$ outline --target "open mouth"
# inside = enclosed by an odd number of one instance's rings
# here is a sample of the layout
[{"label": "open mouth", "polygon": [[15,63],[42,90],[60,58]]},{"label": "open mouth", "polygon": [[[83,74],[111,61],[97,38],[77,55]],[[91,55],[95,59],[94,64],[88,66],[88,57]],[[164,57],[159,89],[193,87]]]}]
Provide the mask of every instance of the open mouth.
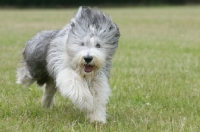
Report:
[{"label": "open mouth", "polygon": [[93,70],[93,66],[91,65],[86,64],[85,66],[84,64],[84,71],[87,72],[91,72]]}]

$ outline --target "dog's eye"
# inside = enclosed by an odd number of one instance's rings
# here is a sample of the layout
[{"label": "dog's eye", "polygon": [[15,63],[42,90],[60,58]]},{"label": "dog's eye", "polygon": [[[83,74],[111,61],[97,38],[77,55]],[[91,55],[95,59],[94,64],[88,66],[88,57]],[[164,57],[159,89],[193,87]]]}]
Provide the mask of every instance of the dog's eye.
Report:
[{"label": "dog's eye", "polygon": [[100,48],[101,47],[100,44],[96,44],[96,48]]},{"label": "dog's eye", "polygon": [[81,43],[81,46],[84,46],[84,43]]},{"label": "dog's eye", "polygon": [[113,28],[112,24],[109,29],[110,30],[114,29]]}]

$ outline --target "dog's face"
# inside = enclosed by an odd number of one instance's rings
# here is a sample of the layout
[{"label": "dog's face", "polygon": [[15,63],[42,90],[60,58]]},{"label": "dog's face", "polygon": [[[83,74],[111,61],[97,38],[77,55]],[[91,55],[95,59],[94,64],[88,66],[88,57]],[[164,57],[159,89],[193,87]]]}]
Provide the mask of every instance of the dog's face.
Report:
[{"label": "dog's face", "polygon": [[78,12],[76,13],[74,17],[71,21],[71,27],[72,27],[67,40],[67,46],[66,44],[67,53],[69,57],[69,60],[70,66],[76,70],[78,70],[83,74],[89,74],[94,72],[100,69],[104,66],[105,66],[107,61],[111,61],[112,57],[116,50],[118,45],[118,41],[120,34],[117,25],[113,23],[109,17],[97,10],[88,8],[79,8]]}]

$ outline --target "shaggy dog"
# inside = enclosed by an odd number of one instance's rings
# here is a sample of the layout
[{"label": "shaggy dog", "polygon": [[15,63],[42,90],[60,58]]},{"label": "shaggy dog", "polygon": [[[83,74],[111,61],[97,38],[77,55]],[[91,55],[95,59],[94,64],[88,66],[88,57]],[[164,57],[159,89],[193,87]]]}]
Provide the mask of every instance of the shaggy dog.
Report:
[{"label": "shaggy dog", "polygon": [[116,24],[113,23],[110,17],[96,9],[88,7],[80,7],[77,12],[68,24],[59,30],[48,30],[40,32],[27,42],[22,53],[23,55],[22,67],[17,70],[17,83],[29,86],[36,81],[39,86],[45,86],[44,94],[42,98],[42,107],[47,108],[52,108],[55,92],[59,91],[63,97],[69,98],[74,104],[78,108],[86,113],[91,123],[95,122],[106,123],[106,105],[111,91],[109,87],[108,81],[112,63],[112,58],[118,46],[118,40],[120,36],[119,30]]}]

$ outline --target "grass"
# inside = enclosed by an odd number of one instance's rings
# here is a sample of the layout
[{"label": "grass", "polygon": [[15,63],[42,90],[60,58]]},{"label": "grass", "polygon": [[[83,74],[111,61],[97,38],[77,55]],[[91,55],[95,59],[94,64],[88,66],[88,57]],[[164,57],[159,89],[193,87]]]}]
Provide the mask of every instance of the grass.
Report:
[{"label": "grass", "polygon": [[35,85],[29,88],[25,88],[15,84],[15,70],[19,65],[20,57],[20,53],[26,41],[38,32],[47,29],[58,29],[62,27],[69,21],[76,9],[62,9],[58,10],[52,9],[38,9],[22,10],[14,9],[0,10],[0,74],[0,131],[5,132],[29,132],[78,131],[98,131],[113,132],[118,131],[126,132],[130,131],[141,132],[147,131],[152,132],[160,131],[165,132],[171,131],[178,132],[195,132],[200,131],[200,36],[200,29],[199,25],[200,21],[200,13],[199,6],[180,6],[176,7],[140,7],[118,8],[102,8],[101,10],[111,15],[114,21],[120,27],[121,35],[118,50],[113,60],[113,67],[110,80],[110,85],[112,89],[112,95],[107,106],[108,122],[105,126],[97,127],[89,124],[85,117],[85,114],[76,109],[68,99],[63,99],[58,93],[56,96],[56,104],[52,110],[43,110],[40,106],[40,101],[42,94],[42,90]]}]

